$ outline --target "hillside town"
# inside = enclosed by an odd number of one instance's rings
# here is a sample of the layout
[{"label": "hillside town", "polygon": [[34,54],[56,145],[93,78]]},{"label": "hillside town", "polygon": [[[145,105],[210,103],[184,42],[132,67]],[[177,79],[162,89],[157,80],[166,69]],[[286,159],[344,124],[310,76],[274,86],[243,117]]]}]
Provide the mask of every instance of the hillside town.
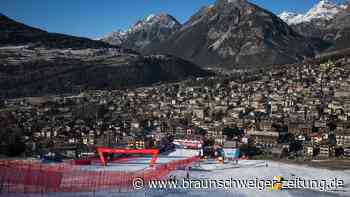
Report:
[{"label": "hillside town", "polygon": [[156,148],[163,152],[173,149],[174,142],[185,144],[186,148],[202,148],[204,155],[211,157],[217,156],[216,150],[223,147],[240,148],[242,156],[251,157],[295,159],[293,158],[315,159],[346,158],[350,156],[350,76],[350,58],[341,58],[335,61],[326,61],[320,64],[306,63],[278,69],[274,68],[250,72],[242,71],[235,75],[191,79],[176,83],[155,85],[147,87],[106,91],[85,91],[75,95],[63,95],[10,99],[2,99],[0,111],[1,145],[1,155],[14,156],[35,156],[49,152],[55,152],[69,158],[76,158],[94,154],[97,146],[118,147],[138,149],[145,148]]},{"label": "hillside town", "polygon": [[220,0],[192,1],[96,1],[27,1],[11,0],[0,6],[0,197],[88,196],[99,197],[156,197],[199,196],[279,197],[350,196],[350,0],[330,0],[294,1]]}]

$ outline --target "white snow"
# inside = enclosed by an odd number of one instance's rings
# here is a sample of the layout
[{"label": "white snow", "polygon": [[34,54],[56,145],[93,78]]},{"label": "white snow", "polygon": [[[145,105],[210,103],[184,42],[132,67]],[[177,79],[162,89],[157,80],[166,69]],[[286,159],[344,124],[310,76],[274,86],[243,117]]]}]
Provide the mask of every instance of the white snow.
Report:
[{"label": "white snow", "polygon": [[343,10],[347,9],[349,5],[345,4],[344,5],[340,5],[340,6]]},{"label": "white snow", "polygon": [[332,18],[338,13],[339,13],[342,8],[336,4],[333,3],[327,0],[321,0],[321,1],[308,11],[304,17],[305,22],[306,21],[310,21],[313,19],[317,19],[322,18],[328,20]]},{"label": "white snow", "polygon": [[295,13],[293,12],[287,12],[286,11],[282,12],[279,16],[280,18],[288,24],[297,24],[302,22],[303,20],[304,15]]},{"label": "white snow", "polygon": [[342,10],[346,9],[346,6],[337,4],[332,1],[328,0],[321,0],[315,5],[306,13],[304,14],[300,14],[291,12],[287,12],[285,11],[280,14],[279,13],[279,17],[287,23],[290,24],[297,24],[305,22],[309,22],[315,19],[322,19],[329,20],[331,19]]},{"label": "white snow", "polygon": [[[223,189],[208,189],[187,191],[183,196],[187,194],[192,194],[189,196],[212,196],[213,194],[217,197],[222,196],[257,197],[277,197],[284,196],[288,197],[293,196],[309,197],[328,196],[350,196],[350,190],[349,186],[350,180],[350,171],[334,171],[323,169],[313,168],[305,166],[287,164],[276,162],[267,162],[267,168],[264,161],[241,160],[238,165],[240,167],[235,167],[231,164],[214,164],[210,172],[202,171],[191,171],[190,174],[191,179],[195,180],[202,179],[213,179],[217,180],[240,179],[251,180],[258,179],[273,180],[273,176],[281,176],[286,179],[292,180],[294,178],[299,177],[306,180],[331,180],[335,178],[343,180],[345,184],[345,188],[343,188],[333,191],[324,192],[317,189],[308,189],[298,190],[298,189],[278,191],[273,191],[254,189],[231,188],[227,190]],[[178,177],[186,177],[185,172],[177,171],[172,174]]]},{"label": "white snow", "polygon": [[[267,161],[267,168],[265,161],[241,160],[235,168],[233,164],[213,164],[210,171],[189,171],[190,180],[201,180],[205,179],[216,180],[226,180],[230,179],[239,180],[250,180],[259,179],[272,180],[274,176],[281,176],[286,179],[290,180],[296,177],[308,180],[330,180],[336,178],[344,181],[346,187],[333,191],[324,192],[317,189],[296,189],[277,191],[273,191],[265,189],[261,190],[253,188],[232,188],[222,189],[218,188],[204,189],[170,189],[156,190],[152,189],[144,190],[136,190],[132,192],[122,191],[105,191],[90,193],[53,193],[48,196],[61,196],[66,197],[73,196],[77,197],[84,196],[109,197],[136,196],[134,197],[154,196],[175,197],[198,196],[209,197],[213,196],[218,197],[292,197],[343,197],[350,196],[350,190],[349,186],[350,180],[350,171],[335,171],[304,166]],[[171,175],[176,177],[178,180],[182,180],[186,175],[186,171],[174,171]],[[22,196],[39,196],[42,194],[24,194]],[[210,162],[209,162],[200,165],[210,165]],[[18,193],[16,196],[20,196]]]},{"label": "white snow", "polygon": [[156,18],[156,15],[152,14],[151,14],[150,15],[146,17],[145,21],[147,22],[151,21],[155,16]]}]

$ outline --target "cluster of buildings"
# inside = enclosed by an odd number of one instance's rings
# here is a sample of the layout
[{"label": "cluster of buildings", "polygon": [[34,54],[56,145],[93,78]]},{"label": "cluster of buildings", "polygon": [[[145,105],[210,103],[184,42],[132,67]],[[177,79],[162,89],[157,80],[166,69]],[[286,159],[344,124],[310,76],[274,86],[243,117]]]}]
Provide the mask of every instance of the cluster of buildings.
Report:
[{"label": "cluster of buildings", "polygon": [[281,157],[299,156],[313,158],[346,157],[350,155],[350,58],[343,58],[333,62],[318,64],[307,64],[248,72],[242,71],[233,75],[193,79],[180,82],[133,89],[106,91],[86,91],[76,95],[66,95],[12,99],[3,99],[0,117],[6,117],[8,124],[3,126],[19,128],[23,133],[23,140],[29,148],[27,152],[32,153],[49,149],[58,150],[68,156],[78,156],[82,153],[91,152],[98,146],[134,148],[157,148],[164,152],[173,148],[173,142],[188,144],[188,147],[226,147],[230,144],[255,149]]}]

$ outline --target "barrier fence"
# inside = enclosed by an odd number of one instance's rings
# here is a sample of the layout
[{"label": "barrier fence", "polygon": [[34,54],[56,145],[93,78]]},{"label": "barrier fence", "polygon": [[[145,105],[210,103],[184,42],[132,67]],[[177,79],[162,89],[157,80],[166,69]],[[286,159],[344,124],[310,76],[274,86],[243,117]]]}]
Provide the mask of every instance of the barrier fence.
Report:
[{"label": "barrier fence", "polygon": [[38,162],[16,161],[0,161],[0,196],[13,193],[14,194],[23,194],[38,193],[43,196],[50,193],[61,192],[83,192],[114,191],[131,191],[133,179],[137,178],[141,178],[146,182],[150,180],[160,179],[164,177],[174,170],[186,167],[199,160],[199,157],[192,157],[181,160],[175,160],[167,163],[156,165],[155,167],[136,171],[90,171],[82,170],[79,166],[75,166],[68,163],[54,164],[43,164]]}]

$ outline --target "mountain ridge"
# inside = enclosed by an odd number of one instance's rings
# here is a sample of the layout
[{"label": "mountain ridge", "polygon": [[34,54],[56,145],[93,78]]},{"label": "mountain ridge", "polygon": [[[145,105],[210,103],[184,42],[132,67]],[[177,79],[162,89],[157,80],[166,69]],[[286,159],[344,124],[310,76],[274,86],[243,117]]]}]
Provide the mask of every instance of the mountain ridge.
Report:
[{"label": "mountain ridge", "polygon": [[207,67],[246,67],[257,65],[261,66],[275,64],[282,64],[300,61],[305,57],[313,56],[317,50],[311,43],[295,32],[279,18],[271,12],[260,7],[245,0],[217,0],[213,5],[202,7],[199,11],[192,15],[186,23],[166,40],[158,44],[149,45],[147,49],[147,53],[155,53],[159,52],[174,55]]},{"label": "mountain ridge", "polygon": [[41,29],[29,26],[25,24],[16,21],[10,18],[5,15],[0,13],[0,46],[11,45],[24,45],[29,44],[37,46],[45,47],[50,48],[72,48],[76,49],[91,48],[98,48],[105,47],[114,48],[118,48],[118,47],[99,41],[92,40],[87,38],[72,36],[68,36],[64,34],[54,33],[50,33]]},{"label": "mountain ridge", "polygon": [[78,90],[103,89],[114,89],[148,85],[155,83],[182,80],[192,77],[201,77],[213,75],[213,73],[203,70],[196,65],[192,63],[179,58],[168,55],[160,55],[144,56],[132,50],[98,41],[61,34],[49,33],[40,29],[31,27],[13,20],[1,14],[0,19],[0,97],[11,97],[36,96],[49,94],[72,93]]},{"label": "mountain ridge", "polygon": [[313,20],[325,20],[327,21],[332,19],[340,12],[346,9],[347,6],[343,4],[338,4],[335,2],[327,0],[321,0],[311,8],[304,14],[285,11],[284,10],[281,14],[277,15],[288,24],[290,25],[294,25],[307,22],[311,22]]},{"label": "mountain ridge", "polygon": [[[338,4],[327,1],[322,0],[317,4],[312,7],[305,15],[299,14],[294,14],[294,19],[291,13],[281,13],[282,17],[286,22],[290,24],[293,29],[300,34],[306,37],[320,39],[329,43],[330,47],[325,50],[325,52],[329,52],[333,50],[340,50],[345,49],[350,47],[350,8],[350,1],[347,1],[341,4]],[[313,18],[307,18],[307,14],[312,15],[317,16]]]}]

